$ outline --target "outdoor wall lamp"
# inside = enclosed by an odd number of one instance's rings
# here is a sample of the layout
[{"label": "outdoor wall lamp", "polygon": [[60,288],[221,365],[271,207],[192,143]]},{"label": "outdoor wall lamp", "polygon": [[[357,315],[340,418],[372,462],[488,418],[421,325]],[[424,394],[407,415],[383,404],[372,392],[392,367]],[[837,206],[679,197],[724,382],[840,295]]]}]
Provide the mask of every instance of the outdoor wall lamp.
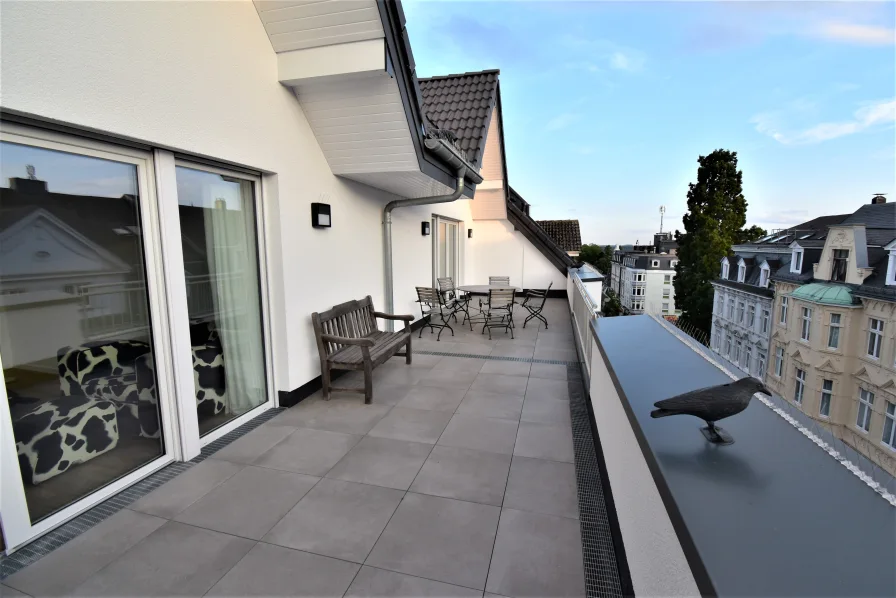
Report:
[{"label": "outdoor wall lamp", "polygon": [[428,236],[430,233],[430,222],[428,221],[425,221],[421,222],[421,234],[424,236]]},{"label": "outdoor wall lamp", "polygon": [[327,228],[331,227],[331,208],[330,204],[320,203],[311,203],[312,222],[312,226],[316,228]]},{"label": "outdoor wall lamp", "polygon": [[473,238],[473,229],[471,228],[469,229],[468,230],[468,238]]}]

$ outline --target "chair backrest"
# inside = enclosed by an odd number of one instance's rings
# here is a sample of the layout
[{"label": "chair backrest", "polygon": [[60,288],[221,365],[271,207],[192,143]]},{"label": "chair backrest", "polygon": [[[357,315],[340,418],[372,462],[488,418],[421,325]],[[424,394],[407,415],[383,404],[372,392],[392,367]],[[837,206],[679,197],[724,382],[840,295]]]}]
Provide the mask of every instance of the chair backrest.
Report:
[{"label": "chair backrest", "polygon": [[528,296],[526,302],[528,306],[540,308],[544,306],[547,296],[554,282],[551,282],[547,288],[543,291],[537,291],[533,292]]},{"label": "chair backrest", "polygon": [[512,288],[493,288],[489,290],[489,307],[493,309],[498,308],[504,308],[513,305],[515,290]]},{"label": "chair backrest", "polygon": [[456,290],[455,284],[452,277],[445,277],[443,278],[439,278],[437,279],[440,292],[444,293],[447,292],[452,292]]},{"label": "chair backrest", "polygon": [[371,296],[367,296],[363,299],[346,302],[335,306],[328,311],[312,313],[312,321],[319,350],[322,354],[329,355],[344,346],[323,342],[321,335],[329,335],[350,338],[363,338],[374,332],[378,332],[378,327]]},{"label": "chair backrest", "polygon": [[510,285],[510,280],[509,276],[489,276],[489,285]]},{"label": "chair backrest", "polygon": [[428,305],[431,307],[439,304],[439,293],[434,289],[430,287],[416,287],[415,286],[418,298],[418,302],[422,305]]}]

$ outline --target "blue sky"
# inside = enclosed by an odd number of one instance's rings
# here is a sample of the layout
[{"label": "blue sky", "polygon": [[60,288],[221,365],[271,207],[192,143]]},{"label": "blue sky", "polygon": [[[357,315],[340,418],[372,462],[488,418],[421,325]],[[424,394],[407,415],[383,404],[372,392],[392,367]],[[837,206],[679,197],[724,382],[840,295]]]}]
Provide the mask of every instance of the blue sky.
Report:
[{"label": "blue sky", "polygon": [[688,183],[696,179],[697,157],[720,147],[738,152],[748,204],[748,223],[778,229],[826,214],[852,212],[880,191],[896,202],[896,141],[894,137],[896,70],[894,2],[687,2],[444,2],[404,0],[404,7],[419,77],[500,68],[508,173],[511,184],[532,204],[535,218],[576,218],[581,221],[583,242],[628,243],[650,239],[659,226],[659,205],[667,206],[665,230],[681,228]]}]

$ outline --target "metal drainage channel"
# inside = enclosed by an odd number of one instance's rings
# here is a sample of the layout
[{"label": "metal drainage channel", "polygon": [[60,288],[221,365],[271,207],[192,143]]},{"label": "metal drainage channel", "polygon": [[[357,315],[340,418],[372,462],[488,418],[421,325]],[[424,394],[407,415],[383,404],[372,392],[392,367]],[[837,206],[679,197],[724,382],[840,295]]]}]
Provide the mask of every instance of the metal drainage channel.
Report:
[{"label": "metal drainage channel", "polygon": [[204,447],[199,455],[190,461],[172,463],[97,505],[52,531],[25,545],[11,555],[0,556],[0,581],[14,574],[80,535],[200,462],[204,460],[217,451],[266,422],[284,410],[283,408],[272,408]]}]

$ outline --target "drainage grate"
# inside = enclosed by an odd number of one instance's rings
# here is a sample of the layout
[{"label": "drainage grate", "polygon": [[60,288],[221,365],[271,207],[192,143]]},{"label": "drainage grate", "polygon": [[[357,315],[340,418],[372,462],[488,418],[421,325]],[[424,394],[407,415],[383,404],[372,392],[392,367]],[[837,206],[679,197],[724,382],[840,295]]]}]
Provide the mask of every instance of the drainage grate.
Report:
[{"label": "drainage grate", "polygon": [[587,596],[624,596],[608,513],[601,481],[598,463],[579,365],[568,364],[567,375],[574,447],[581,534]]},{"label": "drainage grate", "polygon": [[427,351],[422,350],[414,350],[414,354],[420,354],[440,356],[444,356],[485,359],[543,364],[568,365],[576,365],[578,368],[578,362],[573,361],[530,358],[517,357],[497,356],[458,353],[454,352]]},{"label": "drainage grate", "polygon": [[0,556],[0,582],[58,548],[159,487],[203,460],[215,452],[269,420],[284,410],[283,408],[273,408],[245,423],[234,430],[204,447],[200,455],[189,462],[176,462],[168,465],[133,485],[123,490],[59,527],[24,546],[12,554]]}]

